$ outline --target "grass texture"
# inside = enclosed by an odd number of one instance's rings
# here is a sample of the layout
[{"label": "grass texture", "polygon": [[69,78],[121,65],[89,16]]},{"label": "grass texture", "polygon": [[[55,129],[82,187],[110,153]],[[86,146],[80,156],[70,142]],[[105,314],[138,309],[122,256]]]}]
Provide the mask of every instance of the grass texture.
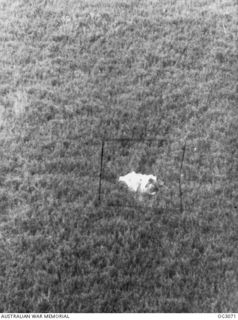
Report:
[{"label": "grass texture", "polygon": [[[238,138],[238,120],[237,105],[238,97],[237,4],[235,0],[151,0],[78,1],[70,0],[1,0],[0,5],[0,255],[0,312],[238,312]],[[132,169],[145,173],[154,173],[166,183],[151,205],[144,203],[138,207],[137,200],[119,188],[116,182],[119,175],[126,174]],[[102,167],[101,202],[98,201],[101,143],[106,138]],[[108,141],[112,139],[125,138],[130,140]]]}]

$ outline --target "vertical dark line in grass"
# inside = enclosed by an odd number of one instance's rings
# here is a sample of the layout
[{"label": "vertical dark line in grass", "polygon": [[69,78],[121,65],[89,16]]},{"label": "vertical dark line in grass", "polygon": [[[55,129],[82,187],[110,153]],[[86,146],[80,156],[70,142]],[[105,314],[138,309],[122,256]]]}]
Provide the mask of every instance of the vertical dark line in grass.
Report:
[{"label": "vertical dark line in grass", "polygon": [[180,205],[180,213],[182,214],[184,210],[183,201],[183,195],[181,181],[182,179],[181,174],[182,176],[182,171],[184,159],[186,147],[186,140],[182,150],[182,155],[180,167],[179,178],[179,189]]},{"label": "vertical dark line in grass", "polygon": [[100,171],[99,182],[98,199],[100,202],[101,198],[101,184],[102,176],[103,166],[103,162],[104,146],[104,140],[102,140],[101,149],[100,164]]}]

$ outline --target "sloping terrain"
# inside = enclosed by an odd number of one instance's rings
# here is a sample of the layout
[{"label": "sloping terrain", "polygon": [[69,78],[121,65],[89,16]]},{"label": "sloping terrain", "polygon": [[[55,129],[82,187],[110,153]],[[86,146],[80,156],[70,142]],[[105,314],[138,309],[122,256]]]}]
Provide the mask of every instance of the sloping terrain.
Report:
[{"label": "sloping terrain", "polygon": [[[128,1],[2,0],[0,4],[0,178],[0,312],[238,312],[238,208],[238,122],[237,101],[238,96],[237,5],[235,0],[161,1],[134,0]],[[157,197],[152,208],[140,207],[116,186],[118,176],[129,172],[132,168],[147,173],[152,172],[162,178],[166,186]],[[103,201],[98,202],[98,189],[101,166],[101,142],[106,139],[103,161],[102,189]],[[123,204],[132,201],[135,207],[109,206],[111,202]],[[108,142],[114,138],[128,138],[133,140]]]}]

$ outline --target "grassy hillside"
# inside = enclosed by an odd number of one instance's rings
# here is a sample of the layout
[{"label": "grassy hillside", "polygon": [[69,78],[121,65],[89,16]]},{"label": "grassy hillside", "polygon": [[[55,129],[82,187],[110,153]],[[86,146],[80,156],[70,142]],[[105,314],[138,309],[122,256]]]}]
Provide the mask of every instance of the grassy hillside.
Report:
[{"label": "grassy hillside", "polygon": [[[1,0],[0,5],[0,160],[0,312],[238,312],[238,138],[238,97],[237,4],[235,0],[151,0],[115,1],[37,0]],[[127,173],[133,168],[138,171],[157,174],[166,183],[150,208],[145,202],[138,208],[138,203],[119,188],[116,182],[119,175]],[[98,202],[98,187],[100,170],[101,140],[121,137],[142,140],[106,141],[103,160],[102,199]]]}]

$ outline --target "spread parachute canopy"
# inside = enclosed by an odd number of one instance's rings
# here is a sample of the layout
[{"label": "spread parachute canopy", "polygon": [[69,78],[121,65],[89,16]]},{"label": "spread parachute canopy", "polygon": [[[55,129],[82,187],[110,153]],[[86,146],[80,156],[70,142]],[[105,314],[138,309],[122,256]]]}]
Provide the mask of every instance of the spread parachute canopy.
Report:
[{"label": "spread parachute canopy", "polygon": [[138,193],[142,195],[154,195],[157,193],[159,189],[158,190],[159,185],[162,185],[163,183],[157,181],[157,177],[151,174],[149,175],[145,174],[137,173],[133,171],[133,172],[127,174],[127,175],[119,177],[119,182],[123,183],[127,186],[130,191]]}]

